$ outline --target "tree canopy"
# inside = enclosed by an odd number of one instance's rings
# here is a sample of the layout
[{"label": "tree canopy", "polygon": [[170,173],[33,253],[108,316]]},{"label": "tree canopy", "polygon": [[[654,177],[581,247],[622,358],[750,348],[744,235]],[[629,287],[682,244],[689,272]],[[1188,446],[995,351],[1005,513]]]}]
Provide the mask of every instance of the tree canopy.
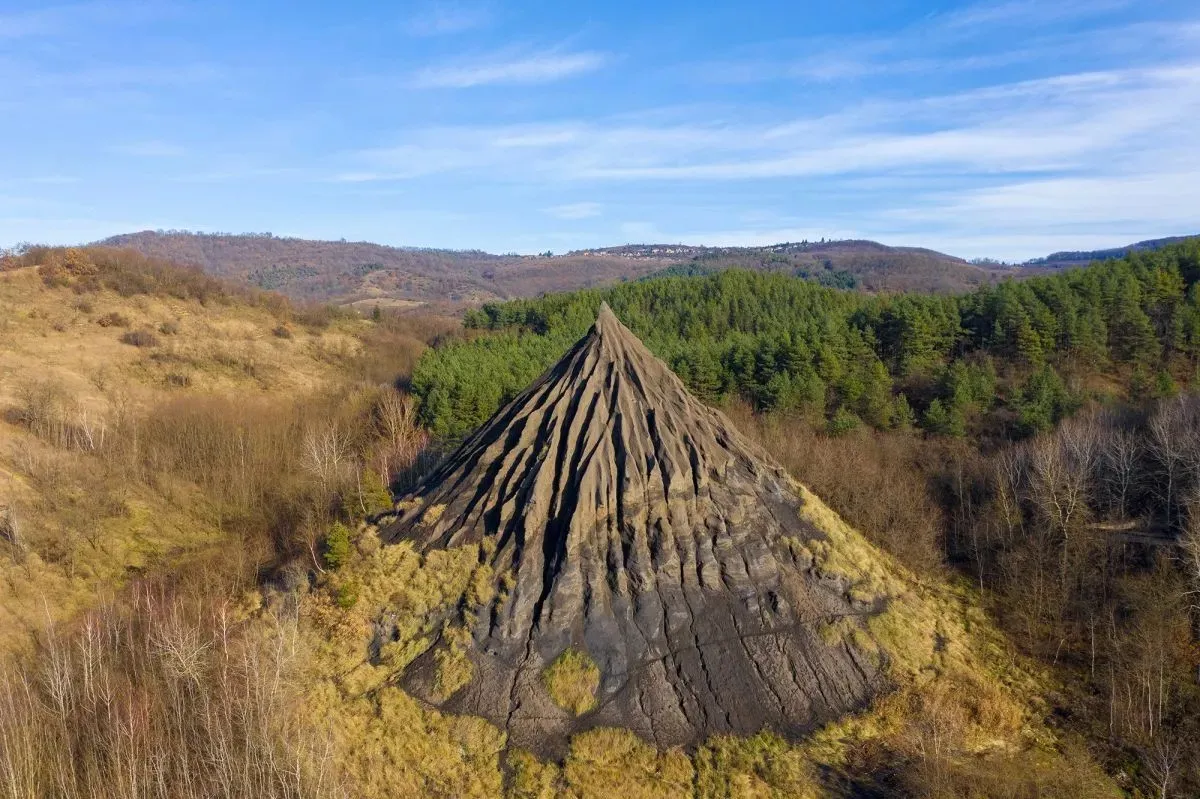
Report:
[{"label": "tree canopy", "polygon": [[1200,238],[1155,251],[1024,281],[1009,280],[958,296],[907,294],[870,296],[787,276],[734,269],[711,275],[665,277],[598,289],[487,305],[467,313],[465,323],[476,335],[427,352],[415,371],[412,387],[421,400],[421,419],[439,436],[454,439],[470,431],[546,369],[591,326],[601,302],[608,302],[618,316],[702,398],[713,403],[740,396],[760,410],[784,410],[826,417],[843,427],[849,415],[875,428],[901,428],[916,422],[930,432],[955,436],[982,427],[1012,438],[1049,428],[1090,393],[1163,393],[1195,379],[1200,351]]}]

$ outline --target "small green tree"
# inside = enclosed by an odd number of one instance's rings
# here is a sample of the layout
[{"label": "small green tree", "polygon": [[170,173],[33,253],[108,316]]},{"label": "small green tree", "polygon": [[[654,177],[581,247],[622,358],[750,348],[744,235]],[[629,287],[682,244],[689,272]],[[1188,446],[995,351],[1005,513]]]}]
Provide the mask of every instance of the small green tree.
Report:
[{"label": "small green tree", "polygon": [[358,583],[354,581],[348,581],[338,586],[335,593],[335,600],[338,606],[345,610],[352,609],[357,602],[360,594],[360,587]]},{"label": "small green tree", "polygon": [[892,404],[890,422],[893,429],[901,431],[908,431],[912,429],[916,422],[916,417],[905,395],[902,393],[897,395]]},{"label": "small green tree", "polygon": [[922,425],[925,430],[937,434],[958,437],[965,435],[966,431],[965,419],[960,408],[951,406],[949,407],[939,399],[934,399],[928,407],[924,415]]},{"label": "small green tree", "polygon": [[1155,396],[1158,398],[1169,398],[1174,396],[1178,393],[1179,389],[1173,377],[1169,371],[1165,369],[1160,369],[1155,376]]},{"label": "small green tree", "polygon": [[342,496],[342,512],[347,519],[364,519],[390,509],[392,505],[392,497],[381,476],[374,469],[363,469],[354,485]]},{"label": "small green tree", "polygon": [[840,436],[848,434],[857,428],[861,422],[859,418],[854,413],[843,407],[839,407],[829,420],[827,428],[828,432],[831,436]]},{"label": "small green tree", "polygon": [[324,559],[327,566],[332,569],[338,569],[348,561],[352,552],[352,547],[349,530],[343,523],[335,522],[326,536],[324,542],[325,546]]},{"label": "small green tree", "polygon": [[1068,390],[1058,373],[1047,366],[1029,376],[1025,383],[1015,391],[1010,404],[1017,413],[1020,432],[1024,435],[1030,435],[1050,429],[1077,406],[1077,402]]}]

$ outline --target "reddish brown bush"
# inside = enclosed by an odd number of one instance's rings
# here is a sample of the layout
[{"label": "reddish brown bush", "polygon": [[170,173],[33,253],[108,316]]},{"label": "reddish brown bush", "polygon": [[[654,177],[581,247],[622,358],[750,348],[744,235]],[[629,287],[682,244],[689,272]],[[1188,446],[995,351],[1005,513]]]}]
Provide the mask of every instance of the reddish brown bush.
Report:
[{"label": "reddish brown bush", "polygon": [[130,323],[129,319],[120,313],[115,311],[104,314],[97,319],[97,324],[103,327],[128,327]]}]

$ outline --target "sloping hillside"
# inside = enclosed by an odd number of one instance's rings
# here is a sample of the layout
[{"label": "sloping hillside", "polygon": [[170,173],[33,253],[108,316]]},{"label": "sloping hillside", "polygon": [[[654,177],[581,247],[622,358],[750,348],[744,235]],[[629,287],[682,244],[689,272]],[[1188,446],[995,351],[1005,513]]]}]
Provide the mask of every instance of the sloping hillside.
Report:
[{"label": "sloping hillside", "polygon": [[[320,445],[320,432],[370,399],[354,386],[387,382],[413,362],[424,345],[416,338],[351,315],[298,310],[277,295],[241,290],[199,273],[127,253],[93,247],[79,250],[41,250],[0,261],[0,575],[0,649],[25,641],[27,633],[69,618],[141,575],[173,572],[181,563],[245,558],[221,568],[230,576],[274,556],[279,542],[298,542],[306,523],[288,509],[311,491],[312,470],[330,458],[345,462],[355,447],[348,432],[327,440],[326,451],[303,452],[306,435]],[[365,348],[381,344],[383,334],[389,351],[372,365],[361,361]],[[321,479],[338,482],[341,463]]]},{"label": "sloping hillside", "polygon": [[1003,271],[988,270],[944,254],[917,248],[895,248],[868,241],[809,242],[750,248],[713,248],[678,245],[633,245],[548,256],[495,255],[482,252],[390,247],[363,242],[318,241],[253,234],[233,235],[146,231],[112,237],[100,244],[132,248],[147,255],[200,266],[210,274],[235,279],[296,298],[385,306],[396,300],[464,304],[588,288],[641,277],[666,269],[703,272],[735,267],[792,274],[845,288],[857,287],[869,291],[962,291],[995,280]]},{"label": "sloping hillside", "polygon": [[[915,795],[1114,796],[1113,785],[1071,735],[1048,726],[1045,697],[1055,684],[1015,653],[987,618],[972,590],[946,584],[938,574],[914,574],[871,545],[798,484],[802,528],[821,531],[798,544],[836,585],[887,596],[890,610],[868,622],[869,637],[836,622],[817,631],[826,645],[850,637],[863,649],[886,648],[888,691],[869,706],[792,743],[774,734],[710,736],[691,749],[656,749],[626,730],[601,727],[573,737],[562,762],[539,760],[482,719],[441,713],[401,689],[395,676],[440,637],[457,635],[446,614],[467,613],[495,587],[479,545],[418,553],[409,542],[384,546],[371,520],[392,504],[384,483],[402,489],[426,437],[413,426],[413,407],[388,383],[410,370],[425,341],[452,332],[446,324],[301,312],[269,295],[238,290],[194,272],[104,249],[39,251],[0,263],[0,468],[0,774],[15,796],[75,794],[141,798],[148,790],[179,797],[503,796],[508,797],[694,797]],[[564,662],[546,678],[571,691],[582,674]],[[463,676],[446,660],[447,685]],[[20,643],[30,657],[3,657]]]},{"label": "sloping hillside", "polygon": [[100,244],[131,248],[150,256],[201,266],[207,273],[238,280],[298,298],[345,303],[392,299],[461,304],[591,286],[644,274],[666,265],[666,261],[641,262],[606,254],[551,257],[500,256],[483,252],[391,247],[364,242],[318,241],[262,235],[212,235],[181,232],[159,233],[147,231],[111,237]]},{"label": "sloping hillside", "polygon": [[695,247],[680,245],[637,245],[585,251],[587,255],[609,254],[637,260],[669,258],[675,263],[667,269],[667,274],[706,274],[728,268],[740,268],[791,274],[840,288],[859,288],[870,292],[893,291],[962,292],[1012,274],[1009,270],[980,267],[956,257],[924,248],[890,247],[870,240],[785,243],[760,247]]},{"label": "sloping hillside", "polygon": [[1141,241],[1122,247],[1088,251],[1064,251],[1056,252],[1044,257],[1031,260],[1022,265],[1025,269],[1041,270],[1061,269],[1087,265],[1095,261],[1112,260],[1122,258],[1132,253],[1150,251],[1161,249],[1169,245],[1185,241],[1196,236],[1177,236]]}]

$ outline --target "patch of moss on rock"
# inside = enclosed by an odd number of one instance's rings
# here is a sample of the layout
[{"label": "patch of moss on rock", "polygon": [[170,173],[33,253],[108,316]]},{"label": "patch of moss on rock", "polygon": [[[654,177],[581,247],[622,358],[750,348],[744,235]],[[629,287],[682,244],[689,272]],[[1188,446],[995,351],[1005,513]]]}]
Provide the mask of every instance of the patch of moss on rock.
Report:
[{"label": "patch of moss on rock", "polygon": [[560,707],[578,716],[594,708],[596,704],[596,692],[599,686],[600,674],[598,667],[585,652],[572,648],[568,648],[558,656],[542,674],[543,683],[554,702]]},{"label": "patch of moss on rock", "polygon": [[460,646],[452,644],[436,651],[435,658],[437,664],[436,683],[436,690],[441,700],[447,699],[468,683],[474,674],[474,668],[469,658]]},{"label": "patch of moss on rock", "polygon": [[554,763],[542,763],[532,754],[523,750],[514,750],[509,753],[507,761],[509,773],[506,795],[506,799],[556,799],[560,794],[560,770]]}]

